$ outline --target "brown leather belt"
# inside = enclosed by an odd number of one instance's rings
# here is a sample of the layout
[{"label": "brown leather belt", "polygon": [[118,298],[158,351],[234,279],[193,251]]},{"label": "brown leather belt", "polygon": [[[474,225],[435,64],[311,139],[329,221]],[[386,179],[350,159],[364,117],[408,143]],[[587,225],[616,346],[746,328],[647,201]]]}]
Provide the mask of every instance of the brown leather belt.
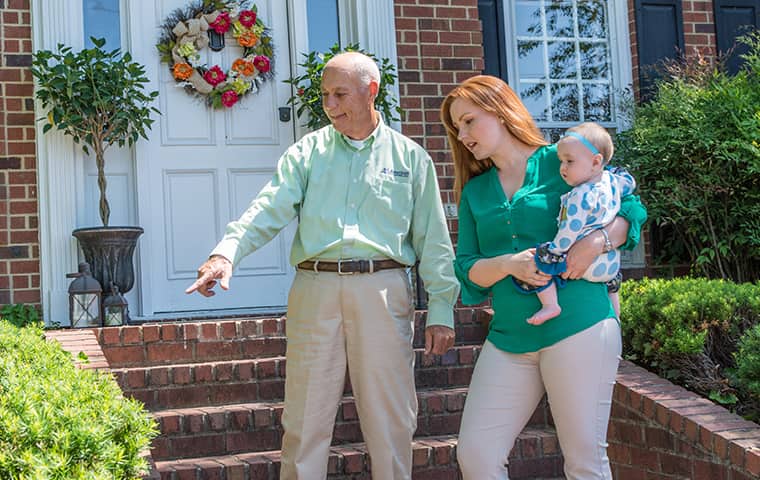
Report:
[{"label": "brown leather belt", "polygon": [[408,266],[391,259],[384,260],[341,260],[336,262],[332,261],[305,261],[298,264],[297,268],[305,270],[309,270],[317,272],[334,272],[339,274],[372,273],[382,270],[398,268],[405,268]]}]

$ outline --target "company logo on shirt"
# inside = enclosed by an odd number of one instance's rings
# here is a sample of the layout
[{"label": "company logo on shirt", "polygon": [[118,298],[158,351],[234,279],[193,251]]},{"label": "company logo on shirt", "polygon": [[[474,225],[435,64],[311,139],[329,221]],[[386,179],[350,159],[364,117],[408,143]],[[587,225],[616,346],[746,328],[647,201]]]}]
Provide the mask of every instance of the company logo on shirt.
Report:
[{"label": "company logo on shirt", "polygon": [[387,168],[384,168],[380,170],[380,174],[383,175],[391,175],[395,177],[399,177],[408,178],[409,176],[409,171],[401,170],[395,170]]}]

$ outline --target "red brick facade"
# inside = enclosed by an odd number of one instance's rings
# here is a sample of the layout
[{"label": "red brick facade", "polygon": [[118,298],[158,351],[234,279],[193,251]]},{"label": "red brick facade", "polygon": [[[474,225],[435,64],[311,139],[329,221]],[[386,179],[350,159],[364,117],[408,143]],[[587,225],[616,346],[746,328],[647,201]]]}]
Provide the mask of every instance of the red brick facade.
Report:
[{"label": "red brick facade", "polygon": [[32,46],[30,0],[0,0],[0,100],[2,107],[0,111],[0,304],[27,303],[36,304],[40,302],[40,280],[37,178],[36,171],[33,86],[30,70]]},{"label": "red brick facade", "polygon": [[683,1],[682,7],[683,11],[684,40],[685,54],[687,57],[691,57],[699,53],[707,58],[714,59],[717,51],[715,29],[714,24],[713,1]]},{"label": "red brick facade", "polygon": [[[453,185],[453,164],[449,155],[445,130],[440,121],[439,107],[443,98],[457,83],[481,72],[483,68],[482,36],[476,0],[395,0],[396,32],[401,105],[406,111],[403,127],[403,132],[425,147],[436,164],[444,202],[454,202]],[[457,220],[450,220],[449,225],[455,243],[458,227]]]}]

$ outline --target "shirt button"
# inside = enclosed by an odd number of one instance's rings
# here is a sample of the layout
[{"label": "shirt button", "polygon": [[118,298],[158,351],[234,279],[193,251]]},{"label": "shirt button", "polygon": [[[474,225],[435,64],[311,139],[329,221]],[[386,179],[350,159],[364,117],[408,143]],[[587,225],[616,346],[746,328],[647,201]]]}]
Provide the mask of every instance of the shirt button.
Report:
[{"label": "shirt button", "polygon": [[509,225],[510,223],[511,225],[511,221],[509,219],[506,223]]},{"label": "shirt button", "polygon": [[355,204],[353,203],[352,203],[348,206],[353,209],[354,207],[355,209]]},{"label": "shirt button", "polygon": [[353,183],[357,183],[359,181],[357,179],[353,179]]},{"label": "shirt button", "polygon": [[513,235],[512,238],[515,239],[517,238],[517,235]]}]

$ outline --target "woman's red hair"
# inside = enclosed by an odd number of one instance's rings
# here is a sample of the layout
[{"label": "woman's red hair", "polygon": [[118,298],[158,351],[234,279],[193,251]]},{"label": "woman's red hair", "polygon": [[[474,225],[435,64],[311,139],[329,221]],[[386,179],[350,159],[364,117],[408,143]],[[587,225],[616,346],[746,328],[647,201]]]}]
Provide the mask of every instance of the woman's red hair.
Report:
[{"label": "woman's red hair", "polygon": [[527,109],[514,91],[502,80],[496,77],[485,75],[479,75],[467,79],[449,93],[443,101],[440,112],[442,121],[447,131],[448,140],[452,151],[455,173],[454,191],[458,202],[464,186],[471,178],[481,174],[493,166],[492,159],[477,160],[467,148],[458,139],[458,130],[454,125],[449,111],[455,99],[466,99],[485,111],[495,114],[502,120],[509,133],[518,140],[527,145],[536,147],[548,144]]}]

